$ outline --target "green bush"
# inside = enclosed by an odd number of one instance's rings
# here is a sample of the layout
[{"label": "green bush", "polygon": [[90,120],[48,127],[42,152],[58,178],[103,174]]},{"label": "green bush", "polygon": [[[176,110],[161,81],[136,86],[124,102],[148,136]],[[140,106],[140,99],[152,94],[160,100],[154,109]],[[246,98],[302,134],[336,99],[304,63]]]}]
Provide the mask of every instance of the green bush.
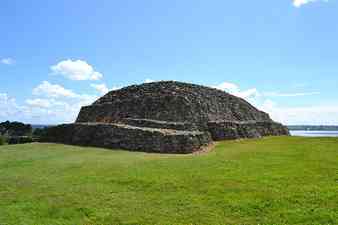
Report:
[{"label": "green bush", "polygon": [[15,136],[13,137],[9,137],[7,142],[9,142],[7,143],[11,145],[14,144],[22,144],[29,143],[33,142],[33,141],[32,137],[26,136]]},{"label": "green bush", "polygon": [[32,127],[30,124],[26,124],[19,122],[13,122],[8,121],[0,123],[0,132],[2,135],[6,134],[10,136],[31,136],[32,132]]},{"label": "green bush", "polygon": [[38,128],[34,129],[33,134],[32,134],[34,138],[40,139],[40,138],[44,137],[47,131],[47,127],[43,128]]},{"label": "green bush", "polygon": [[0,138],[0,145],[4,145],[7,144],[6,139],[5,137],[1,135]]}]

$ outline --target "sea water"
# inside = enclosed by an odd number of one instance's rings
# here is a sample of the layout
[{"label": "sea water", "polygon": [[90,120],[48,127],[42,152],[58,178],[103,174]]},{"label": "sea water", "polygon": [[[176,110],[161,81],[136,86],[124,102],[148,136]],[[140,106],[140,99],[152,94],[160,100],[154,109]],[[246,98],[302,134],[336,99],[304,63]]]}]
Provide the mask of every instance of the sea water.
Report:
[{"label": "sea water", "polygon": [[313,137],[338,137],[338,131],[307,131],[303,130],[305,131],[290,131],[290,132],[292,136],[296,136]]}]

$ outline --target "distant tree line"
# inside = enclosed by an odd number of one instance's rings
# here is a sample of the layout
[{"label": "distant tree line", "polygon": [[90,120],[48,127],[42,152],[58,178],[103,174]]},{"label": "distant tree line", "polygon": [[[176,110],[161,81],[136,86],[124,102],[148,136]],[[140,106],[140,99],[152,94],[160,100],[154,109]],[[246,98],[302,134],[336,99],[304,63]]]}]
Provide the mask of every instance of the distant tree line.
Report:
[{"label": "distant tree line", "polygon": [[41,127],[37,128],[33,128],[32,125],[19,122],[15,121],[14,122],[6,121],[1,123],[0,124],[0,145],[7,144],[14,144],[27,143],[39,140],[40,137],[44,134],[45,130],[45,128]]},{"label": "distant tree line", "polygon": [[320,125],[291,125],[287,127],[290,129],[288,130],[293,130],[295,131],[300,130],[317,131],[338,131],[338,126],[334,126]]}]

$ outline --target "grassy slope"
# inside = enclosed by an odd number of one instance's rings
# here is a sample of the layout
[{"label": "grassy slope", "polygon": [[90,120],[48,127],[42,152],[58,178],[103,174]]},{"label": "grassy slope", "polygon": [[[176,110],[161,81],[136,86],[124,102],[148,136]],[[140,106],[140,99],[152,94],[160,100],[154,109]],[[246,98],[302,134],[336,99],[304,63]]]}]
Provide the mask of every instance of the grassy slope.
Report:
[{"label": "grassy slope", "polygon": [[31,144],[0,147],[0,224],[175,224],[334,224],[338,224],[338,202],[338,138],[316,138],[274,137],[260,140],[249,140],[222,142],[210,153],[199,155],[162,155],[77,147],[54,144]]}]

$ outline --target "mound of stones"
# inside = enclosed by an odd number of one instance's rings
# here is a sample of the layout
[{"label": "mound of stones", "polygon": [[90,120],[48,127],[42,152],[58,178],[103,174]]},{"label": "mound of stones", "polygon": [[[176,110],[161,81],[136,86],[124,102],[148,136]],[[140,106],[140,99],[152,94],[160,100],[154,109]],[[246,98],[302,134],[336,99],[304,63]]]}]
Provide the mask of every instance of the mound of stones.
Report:
[{"label": "mound of stones", "polygon": [[281,124],[273,121],[267,113],[260,111],[246,101],[223,91],[198,85],[172,81],[162,81],[138,85],[134,85],[110,92],[100,98],[91,105],[82,107],[75,123],[71,124],[65,124],[49,128],[45,136],[44,141],[87,146],[94,146],[115,149],[164,153],[191,153],[199,150],[213,141],[246,138],[259,138],[265,136],[289,135],[288,129]]}]

